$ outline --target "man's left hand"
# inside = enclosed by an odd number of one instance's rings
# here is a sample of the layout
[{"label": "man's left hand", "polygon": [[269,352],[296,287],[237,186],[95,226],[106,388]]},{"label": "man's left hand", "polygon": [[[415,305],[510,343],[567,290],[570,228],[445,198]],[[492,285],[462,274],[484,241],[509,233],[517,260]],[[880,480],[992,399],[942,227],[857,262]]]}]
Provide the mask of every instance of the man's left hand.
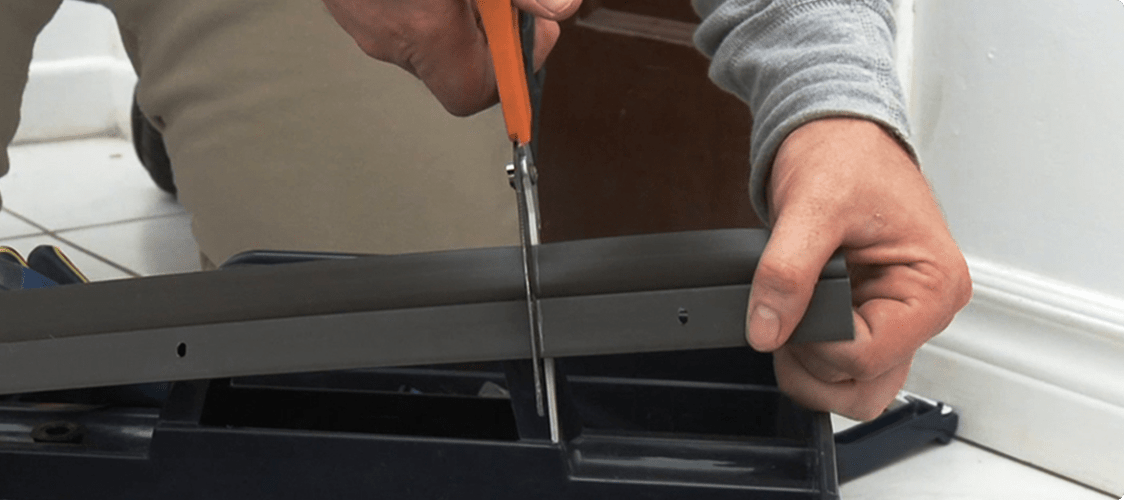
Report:
[{"label": "man's left hand", "polygon": [[[822,119],[805,124],[787,137],[776,155],[769,184],[769,202],[773,222],[772,233],[754,277],[747,318],[747,338],[756,350],[775,353],[775,369],[781,389],[796,401],[812,409],[830,411],[865,421],[880,415],[903,385],[916,349],[944,329],[971,297],[971,283],[966,263],[952,237],[927,182],[902,146],[878,125],[863,119]],[[821,270],[836,249],[843,249],[851,279],[855,341],[785,345],[806,309]]]}]

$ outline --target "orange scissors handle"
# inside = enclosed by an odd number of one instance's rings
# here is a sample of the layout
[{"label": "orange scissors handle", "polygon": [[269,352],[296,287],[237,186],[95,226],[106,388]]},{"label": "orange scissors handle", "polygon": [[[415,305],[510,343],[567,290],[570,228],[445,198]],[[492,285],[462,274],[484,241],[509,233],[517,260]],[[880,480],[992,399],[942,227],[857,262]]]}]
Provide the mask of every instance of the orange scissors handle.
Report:
[{"label": "orange scissors handle", "polygon": [[528,144],[531,140],[532,123],[530,97],[526,76],[518,23],[518,12],[513,7],[510,0],[477,0],[477,5],[482,21],[492,57],[500,100],[508,134],[511,140],[518,144]]}]

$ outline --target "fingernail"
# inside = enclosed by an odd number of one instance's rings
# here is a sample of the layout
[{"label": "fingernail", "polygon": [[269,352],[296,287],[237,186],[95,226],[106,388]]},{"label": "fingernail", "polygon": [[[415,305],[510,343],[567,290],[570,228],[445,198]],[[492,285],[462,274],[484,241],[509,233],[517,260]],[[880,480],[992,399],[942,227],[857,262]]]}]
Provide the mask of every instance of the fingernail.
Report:
[{"label": "fingernail", "polygon": [[553,13],[557,13],[569,8],[573,1],[574,0],[537,0],[540,5]]},{"label": "fingernail", "polygon": [[749,323],[749,341],[754,348],[761,349],[774,349],[778,339],[780,331],[780,325],[779,316],[771,309],[763,305],[759,305],[752,312]]}]

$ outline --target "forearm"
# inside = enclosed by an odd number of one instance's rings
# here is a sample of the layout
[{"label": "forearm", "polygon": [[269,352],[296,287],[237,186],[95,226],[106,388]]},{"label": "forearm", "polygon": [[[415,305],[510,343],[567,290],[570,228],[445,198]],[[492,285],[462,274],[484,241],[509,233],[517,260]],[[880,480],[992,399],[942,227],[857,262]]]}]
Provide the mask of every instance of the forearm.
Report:
[{"label": "forearm", "polygon": [[721,88],[737,95],[749,104],[754,120],[751,142],[751,196],[756,210],[763,220],[769,221],[766,185],[777,150],[788,135],[803,124],[820,118],[845,116],[865,118],[880,124],[899,139],[910,155],[914,156],[901,86],[894,72],[893,49],[895,28],[890,0],[694,0],[694,5],[703,20],[695,36],[696,45],[711,59],[710,77]]}]

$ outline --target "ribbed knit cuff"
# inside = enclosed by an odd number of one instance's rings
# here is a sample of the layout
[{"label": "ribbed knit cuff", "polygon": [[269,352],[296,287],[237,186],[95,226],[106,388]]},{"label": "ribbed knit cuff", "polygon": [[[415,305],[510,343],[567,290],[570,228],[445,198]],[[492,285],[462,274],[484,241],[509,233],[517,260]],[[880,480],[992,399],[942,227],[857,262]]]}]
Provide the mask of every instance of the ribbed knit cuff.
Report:
[{"label": "ribbed knit cuff", "polygon": [[695,35],[695,43],[711,59],[710,77],[720,87],[738,96],[749,104],[754,119],[750,159],[750,192],[755,210],[764,221],[769,221],[766,185],[772,164],[780,145],[791,132],[807,122],[827,117],[858,117],[876,122],[897,138],[916,161],[901,86],[894,71],[893,53],[895,29],[890,0],[695,0],[694,4],[703,21]]}]

